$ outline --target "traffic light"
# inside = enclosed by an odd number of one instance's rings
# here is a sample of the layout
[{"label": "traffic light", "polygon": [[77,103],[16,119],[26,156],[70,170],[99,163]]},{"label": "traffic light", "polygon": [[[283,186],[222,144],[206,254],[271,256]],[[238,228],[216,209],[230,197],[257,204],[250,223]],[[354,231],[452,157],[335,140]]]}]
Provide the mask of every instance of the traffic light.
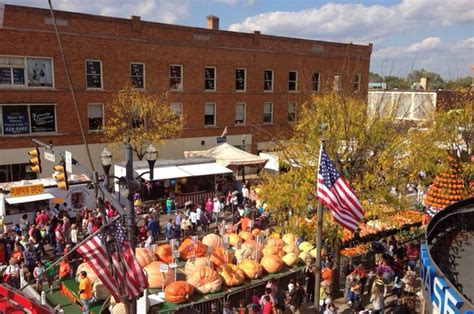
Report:
[{"label": "traffic light", "polygon": [[56,180],[58,188],[67,191],[69,187],[68,182],[67,173],[65,169],[65,164],[63,160],[59,165],[54,166],[53,168],[56,172],[52,175]]},{"label": "traffic light", "polygon": [[42,172],[41,163],[40,153],[38,148],[36,148],[28,152],[28,154],[30,157],[29,162],[31,167],[31,171],[36,173],[40,173]]}]

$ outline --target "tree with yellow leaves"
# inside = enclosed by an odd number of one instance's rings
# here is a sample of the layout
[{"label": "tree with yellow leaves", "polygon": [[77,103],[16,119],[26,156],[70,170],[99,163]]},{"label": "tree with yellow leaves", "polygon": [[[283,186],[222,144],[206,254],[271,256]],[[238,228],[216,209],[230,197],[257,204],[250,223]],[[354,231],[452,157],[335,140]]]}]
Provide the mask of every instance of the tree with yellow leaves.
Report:
[{"label": "tree with yellow leaves", "polygon": [[142,160],[146,153],[147,147],[152,143],[157,146],[161,144],[167,139],[173,138],[180,134],[182,127],[182,116],[177,114],[170,108],[167,93],[156,93],[152,94],[145,91],[140,91],[129,87],[120,90],[107,107],[108,116],[104,128],[104,141],[116,144],[125,142],[128,131],[131,136],[131,144],[138,159]]}]

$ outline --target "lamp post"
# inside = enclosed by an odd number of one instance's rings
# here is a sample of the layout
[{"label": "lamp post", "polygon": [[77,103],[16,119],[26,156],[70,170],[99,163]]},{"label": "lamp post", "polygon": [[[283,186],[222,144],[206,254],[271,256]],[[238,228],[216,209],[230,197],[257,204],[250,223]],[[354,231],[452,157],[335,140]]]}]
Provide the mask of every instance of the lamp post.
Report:
[{"label": "lamp post", "polygon": [[[242,136],[242,150],[246,151],[245,146],[246,136],[244,133]],[[242,171],[242,182],[245,182],[245,166],[243,166]]]},{"label": "lamp post", "polygon": [[110,151],[105,147],[100,156],[103,169],[105,177],[104,181],[104,185],[107,190],[109,190],[109,174],[112,161],[112,155]]},{"label": "lamp post", "polygon": [[146,151],[146,157],[148,162],[150,173],[150,181],[153,181],[154,173],[154,165],[157,159],[158,153],[157,149],[151,144],[150,144]]}]

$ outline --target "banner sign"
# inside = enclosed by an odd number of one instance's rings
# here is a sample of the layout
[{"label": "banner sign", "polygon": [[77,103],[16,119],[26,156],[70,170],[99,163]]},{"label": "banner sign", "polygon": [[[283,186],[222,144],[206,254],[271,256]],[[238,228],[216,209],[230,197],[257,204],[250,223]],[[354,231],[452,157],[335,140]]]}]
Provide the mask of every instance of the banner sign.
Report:
[{"label": "banner sign", "polygon": [[37,184],[35,185],[14,186],[11,187],[10,192],[10,196],[13,197],[27,196],[30,195],[39,194],[43,193],[44,189],[44,188],[43,184]]}]

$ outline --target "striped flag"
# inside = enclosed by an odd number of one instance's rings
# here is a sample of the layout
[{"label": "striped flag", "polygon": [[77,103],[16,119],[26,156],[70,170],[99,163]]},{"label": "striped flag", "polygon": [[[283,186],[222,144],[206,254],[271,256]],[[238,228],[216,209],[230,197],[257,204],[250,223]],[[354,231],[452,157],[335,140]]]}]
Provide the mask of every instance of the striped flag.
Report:
[{"label": "striped flag", "polygon": [[331,209],[333,218],[343,227],[353,232],[357,229],[359,223],[364,217],[364,212],[358,198],[345,180],[338,172],[334,164],[323,149],[321,149],[319,162],[317,190],[317,197],[322,204]]},{"label": "striped flag", "polygon": [[[85,260],[94,271],[107,289],[109,290],[116,300],[120,300],[120,297],[134,298],[141,294],[147,287],[147,279],[132,251],[126,237],[126,229],[118,220],[109,226],[110,234],[117,242],[120,251],[111,250],[111,260],[106,249],[104,234],[97,235],[85,243],[77,249]],[[120,263],[120,259],[123,259],[123,264]]]}]

